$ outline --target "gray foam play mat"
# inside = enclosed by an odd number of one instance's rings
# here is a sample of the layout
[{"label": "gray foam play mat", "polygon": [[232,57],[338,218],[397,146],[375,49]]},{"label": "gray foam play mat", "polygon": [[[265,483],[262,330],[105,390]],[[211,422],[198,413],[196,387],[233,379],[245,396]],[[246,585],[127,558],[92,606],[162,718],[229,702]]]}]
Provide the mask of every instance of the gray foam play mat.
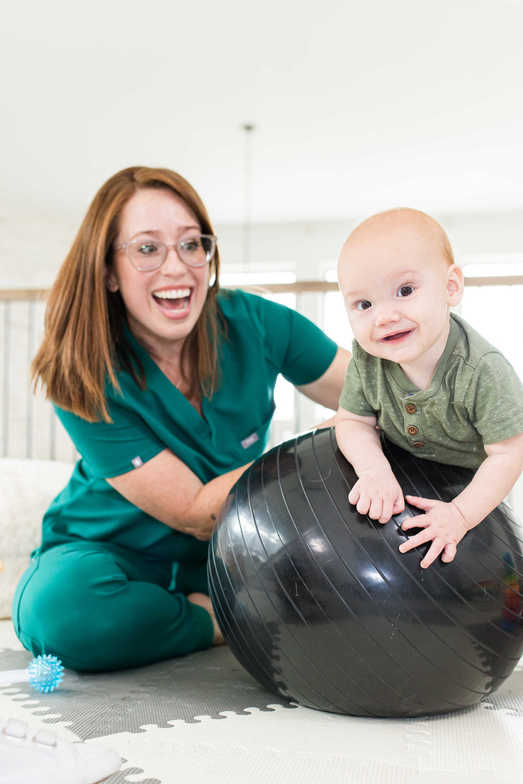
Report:
[{"label": "gray foam play mat", "polygon": [[[226,646],[141,668],[114,673],[86,675],[68,672],[59,690],[44,696],[31,691],[25,682],[0,687],[0,713],[54,728],[70,738],[111,747],[119,752],[124,760],[121,771],[108,779],[106,784],[178,784],[181,778],[199,784],[210,780],[232,784],[387,784],[458,784],[470,780],[477,784],[515,784],[523,765],[523,661],[499,690],[477,707],[451,715],[411,719],[368,719],[324,713],[293,705],[262,689],[237,663]],[[27,651],[0,648],[0,670],[24,669],[32,658]]]},{"label": "gray foam play mat", "polygon": [[[32,692],[28,701],[28,687],[24,682],[0,687],[0,692],[37,714],[47,724],[64,724],[81,740],[106,737],[123,732],[144,733],[153,725],[160,728],[169,728],[172,721],[197,722],[198,715],[225,721],[224,711],[247,716],[246,707],[272,711],[268,704],[291,708],[295,706],[264,690],[243,670],[226,647],[221,646],[178,659],[174,659],[141,668],[103,674],[83,674],[67,671],[62,685],[54,693],[43,695]],[[26,668],[33,657],[25,651],[0,650],[0,670],[21,670]],[[124,772],[108,779],[108,784],[118,784],[127,780],[126,776],[139,770],[126,768]],[[159,784],[159,779],[140,779],[140,784]]]}]

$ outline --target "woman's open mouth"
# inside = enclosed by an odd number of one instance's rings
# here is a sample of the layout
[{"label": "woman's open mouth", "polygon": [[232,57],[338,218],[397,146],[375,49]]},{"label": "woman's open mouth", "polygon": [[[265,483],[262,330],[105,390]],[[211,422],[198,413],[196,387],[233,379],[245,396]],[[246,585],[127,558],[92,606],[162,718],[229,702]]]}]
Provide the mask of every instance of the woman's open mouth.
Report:
[{"label": "woman's open mouth", "polygon": [[152,295],[154,300],[158,306],[165,314],[169,314],[173,316],[180,316],[184,315],[189,311],[193,289],[187,287],[185,288],[178,288],[166,289],[155,291]]}]

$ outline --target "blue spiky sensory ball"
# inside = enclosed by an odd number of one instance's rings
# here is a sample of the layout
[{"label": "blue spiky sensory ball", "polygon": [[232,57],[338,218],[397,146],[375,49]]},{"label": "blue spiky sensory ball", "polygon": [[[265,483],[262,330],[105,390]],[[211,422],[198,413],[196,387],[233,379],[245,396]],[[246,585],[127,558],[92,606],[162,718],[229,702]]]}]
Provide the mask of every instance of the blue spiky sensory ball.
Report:
[{"label": "blue spiky sensory ball", "polygon": [[63,678],[64,669],[60,659],[53,655],[40,655],[32,660],[27,669],[28,679],[31,686],[36,690],[42,693],[47,693],[52,692],[57,689]]}]

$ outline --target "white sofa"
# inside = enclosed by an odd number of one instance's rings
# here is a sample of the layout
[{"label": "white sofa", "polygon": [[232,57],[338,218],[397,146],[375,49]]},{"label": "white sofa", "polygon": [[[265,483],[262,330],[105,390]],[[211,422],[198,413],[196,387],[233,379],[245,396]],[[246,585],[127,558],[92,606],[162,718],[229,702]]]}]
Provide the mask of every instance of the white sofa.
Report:
[{"label": "white sofa", "polygon": [[0,619],[10,618],[11,612],[11,605],[14,592],[19,579],[29,562],[30,553],[40,542],[42,517],[50,502],[65,485],[73,469],[73,464],[64,462],[40,460],[3,458],[0,461]]}]

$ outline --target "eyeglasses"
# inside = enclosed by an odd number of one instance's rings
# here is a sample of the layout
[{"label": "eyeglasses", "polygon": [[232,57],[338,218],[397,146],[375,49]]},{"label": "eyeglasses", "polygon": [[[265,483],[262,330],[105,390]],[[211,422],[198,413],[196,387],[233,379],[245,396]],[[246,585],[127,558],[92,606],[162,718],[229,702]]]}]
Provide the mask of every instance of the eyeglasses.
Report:
[{"label": "eyeglasses", "polygon": [[183,263],[191,267],[203,267],[211,261],[216,250],[217,236],[192,233],[183,236],[175,243],[169,245],[153,239],[138,239],[116,246],[115,250],[125,249],[128,258],[132,265],[139,271],[150,271],[160,268],[166,260],[169,248],[174,248],[178,256]]}]

